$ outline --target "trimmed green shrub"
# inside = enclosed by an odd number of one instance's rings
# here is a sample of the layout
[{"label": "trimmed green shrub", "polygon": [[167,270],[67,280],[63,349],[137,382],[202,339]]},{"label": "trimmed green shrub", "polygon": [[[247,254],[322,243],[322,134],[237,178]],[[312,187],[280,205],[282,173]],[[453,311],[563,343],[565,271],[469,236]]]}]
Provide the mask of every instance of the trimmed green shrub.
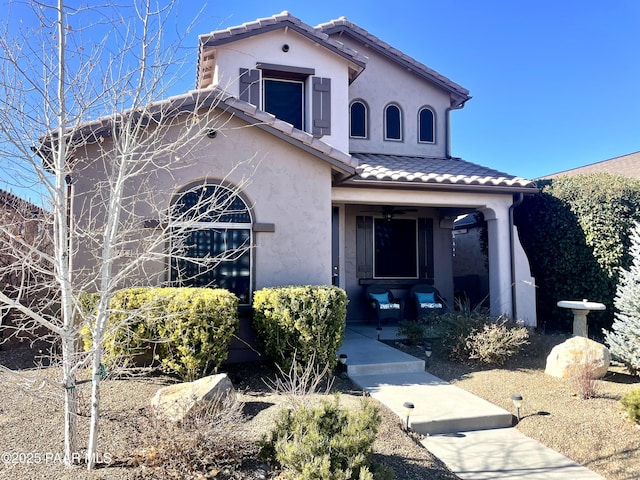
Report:
[{"label": "trimmed green shrub", "polygon": [[619,268],[628,266],[629,233],[635,220],[640,220],[640,180],[605,173],[559,177],[553,180],[541,182],[542,194],[526,198],[522,205],[515,210],[515,220],[523,247],[527,253],[537,286],[537,305],[539,324],[549,330],[572,331],[572,315],[569,310],[558,308],[556,304],[560,300],[579,300],[584,298],[606,304],[607,308],[604,312],[593,312],[588,316],[592,333],[599,333],[603,327],[609,329],[613,320],[613,300],[618,280]]},{"label": "trimmed green shrub", "polygon": [[329,365],[331,369],[336,363],[336,355],[344,337],[347,299],[344,290],[331,286],[288,286],[282,287],[265,288],[254,293],[254,323],[257,339],[263,344],[266,354],[276,362],[283,371],[289,371],[294,360],[304,369],[311,361],[320,366]]},{"label": "trimmed green shrub", "polygon": [[359,409],[347,409],[340,406],[339,397],[335,397],[333,402],[325,400],[318,406],[304,406],[293,410],[285,409],[281,410],[269,438],[262,438],[261,455],[267,459],[276,462],[284,471],[285,478],[291,478],[309,480],[336,480],[390,478],[390,473],[386,470],[382,470],[374,475],[370,467],[370,459],[380,420],[379,412],[368,399],[363,399]]},{"label": "trimmed green shrub", "polygon": [[605,330],[605,338],[613,358],[623,363],[632,374],[640,373],[640,244],[640,223],[636,223],[635,227],[632,232],[630,252],[632,259],[632,263],[629,269],[621,269],[619,282],[616,293],[615,304],[616,309],[615,318],[610,332]]},{"label": "trimmed green shrub", "polygon": [[640,424],[640,389],[636,389],[628,392],[621,398],[621,403],[628,415],[631,420],[637,424]]},{"label": "trimmed green shrub", "polygon": [[[178,374],[182,379],[192,380],[202,375],[211,367],[216,368],[227,358],[229,344],[238,327],[238,298],[227,290],[202,288],[149,288],[124,289],[115,293],[110,301],[110,313],[104,338],[104,362],[107,366],[120,364],[129,365],[135,364],[142,358],[159,361],[163,371]],[[91,348],[90,328],[85,324],[82,331],[86,348]]]}]

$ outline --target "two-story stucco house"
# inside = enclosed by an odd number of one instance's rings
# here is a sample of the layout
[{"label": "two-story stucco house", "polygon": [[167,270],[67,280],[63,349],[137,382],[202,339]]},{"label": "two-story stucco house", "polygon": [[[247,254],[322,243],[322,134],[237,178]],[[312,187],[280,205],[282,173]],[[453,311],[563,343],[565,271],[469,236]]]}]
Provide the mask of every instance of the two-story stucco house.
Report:
[{"label": "two-story stucco house", "polygon": [[[166,178],[158,174],[159,189],[174,186],[160,208],[167,208],[195,185],[203,191],[218,184],[231,189],[242,184],[233,219],[202,223],[201,234],[192,236],[194,251],[210,251],[212,255],[241,244],[252,246],[244,254],[230,258],[205,277],[179,279],[174,276],[184,268],[157,267],[152,283],[216,284],[233,290],[248,305],[254,290],[269,286],[296,284],[335,284],[345,289],[349,297],[348,322],[361,321],[370,316],[363,294],[365,286],[378,283],[393,286],[399,296],[414,283],[433,283],[450,303],[453,299],[452,227],[457,215],[481,210],[488,222],[491,311],[496,314],[507,313],[535,326],[535,296],[527,261],[511,221],[512,210],[522,195],[537,192],[532,182],[450,156],[450,113],[463,107],[470,97],[465,89],[343,18],[312,27],[286,12],[277,15],[200,36],[197,71],[197,91],[183,95],[182,102],[208,91],[223,93],[216,107],[225,124],[225,131],[188,150],[189,165]],[[241,182],[248,174],[241,161],[257,157],[261,159],[249,183]],[[96,180],[79,176],[73,180],[77,196],[89,189]]]}]

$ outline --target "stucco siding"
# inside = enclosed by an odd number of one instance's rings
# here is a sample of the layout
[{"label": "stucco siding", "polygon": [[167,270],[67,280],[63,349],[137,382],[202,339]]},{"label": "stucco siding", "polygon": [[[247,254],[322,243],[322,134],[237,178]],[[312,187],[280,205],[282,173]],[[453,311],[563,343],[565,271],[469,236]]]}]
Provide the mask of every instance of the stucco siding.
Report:
[{"label": "stucco siding", "polygon": [[[347,45],[369,57],[366,68],[349,88],[349,102],[360,98],[368,104],[369,134],[367,140],[350,139],[350,151],[354,152],[443,157],[446,153],[446,110],[450,103],[448,93],[434,85],[401,68],[395,63],[353,40],[341,37]],[[395,103],[401,108],[403,119],[403,138],[401,142],[384,140],[384,107],[390,103]],[[435,144],[418,143],[417,129],[419,109],[424,106],[430,106],[436,115],[436,126],[435,130],[436,140]]]},{"label": "stucco siding", "polygon": [[[207,180],[224,182],[229,185],[242,185],[241,194],[250,207],[253,223],[274,224],[275,232],[253,232],[253,286],[258,289],[267,286],[302,283],[330,284],[331,278],[331,167],[325,162],[290,145],[255,127],[247,127],[240,119],[221,119],[221,125],[216,138],[198,138],[177,148],[171,155],[174,162],[169,170],[160,168],[147,172],[131,184],[132,189],[146,184],[152,188],[150,192],[139,197],[136,206],[137,218],[162,218],[167,211],[172,197],[184,187]],[[82,161],[75,171],[75,216],[82,221],[101,220],[103,212],[95,208],[88,217],[88,201],[95,197],[94,188],[102,175],[99,168],[82,166]],[[136,284],[159,284],[167,280],[167,269],[165,260],[145,265],[145,276],[130,280]],[[87,245],[77,257],[75,267],[79,269],[89,266],[96,247]],[[177,139],[178,129],[170,129],[164,136],[164,142],[171,143]],[[89,146],[87,155],[95,155],[96,146]],[[142,233],[153,236],[153,228]]]},{"label": "stucco siding", "polygon": [[[331,89],[331,134],[323,136],[322,140],[335,148],[346,152],[349,148],[348,129],[348,62],[344,59],[324,48],[320,48],[307,38],[293,31],[277,30],[237,41],[228,46],[221,46],[217,48],[214,82],[235,97],[239,97],[239,84],[238,77],[240,68],[255,69],[258,62],[304,68],[314,69],[316,77],[332,78]],[[310,85],[308,80],[306,86],[306,125],[310,125]],[[281,47],[285,44],[289,45],[289,50],[285,53]],[[310,127],[304,129],[310,132]]]}]

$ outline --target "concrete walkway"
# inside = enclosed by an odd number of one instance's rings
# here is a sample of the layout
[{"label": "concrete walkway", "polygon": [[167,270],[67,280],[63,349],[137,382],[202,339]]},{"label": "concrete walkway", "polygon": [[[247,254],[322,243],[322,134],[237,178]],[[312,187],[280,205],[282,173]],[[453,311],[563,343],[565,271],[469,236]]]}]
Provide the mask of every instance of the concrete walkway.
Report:
[{"label": "concrete walkway", "polygon": [[602,480],[602,477],[512,428],[512,417],[511,413],[425,372],[425,362],[376,340],[395,338],[395,326],[385,326],[380,332],[368,325],[358,326],[349,325],[340,352],[347,355],[347,371],[352,381],[406,421],[405,402],[412,402],[415,407],[409,419],[410,428],[426,436],[421,443],[462,479],[477,480],[491,479],[510,480],[520,479],[535,480]]}]

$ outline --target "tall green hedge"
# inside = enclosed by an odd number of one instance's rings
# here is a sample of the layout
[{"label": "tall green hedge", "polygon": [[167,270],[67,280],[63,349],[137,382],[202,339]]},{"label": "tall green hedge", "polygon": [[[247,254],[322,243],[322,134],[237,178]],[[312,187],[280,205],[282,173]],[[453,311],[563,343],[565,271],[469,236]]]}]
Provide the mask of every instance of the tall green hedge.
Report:
[{"label": "tall green hedge", "polygon": [[[229,345],[238,327],[238,298],[227,290],[202,288],[163,288],[144,287],[120,290],[113,295],[110,304],[110,313],[104,338],[104,362],[109,366],[134,364],[137,359],[147,356],[147,360],[157,359],[165,372],[174,373],[187,380],[192,380],[203,375],[208,368],[216,368],[227,358]],[[90,316],[83,329],[85,348],[91,348]],[[97,300],[94,294],[83,298],[83,308],[89,312]]]},{"label": "tall green hedge", "polygon": [[526,198],[522,205],[515,210],[515,218],[523,247],[528,255],[537,286],[538,322],[550,330],[571,331],[572,315],[569,310],[557,308],[556,303],[560,300],[579,300],[584,299],[604,303],[607,308],[605,312],[592,312],[588,317],[590,332],[599,336],[603,328],[609,328],[613,321],[614,309],[613,305],[620,268],[629,266],[629,234],[634,220],[640,219],[640,181],[614,174],[591,174],[587,175],[567,176],[540,183],[542,189],[539,195]]},{"label": "tall green hedge", "polygon": [[332,368],[336,362],[336,353],[343,340],[346,314],[347,296],[344,290],[331,286],[289,286],[283,287],[265,288],[254,293],[254,324],[258,340],[263,344],[266,353],[285,371],[289,371],[295,355],[296,362],[302,367],[308,366],[312,359],[320,366],[328,365]]}]

